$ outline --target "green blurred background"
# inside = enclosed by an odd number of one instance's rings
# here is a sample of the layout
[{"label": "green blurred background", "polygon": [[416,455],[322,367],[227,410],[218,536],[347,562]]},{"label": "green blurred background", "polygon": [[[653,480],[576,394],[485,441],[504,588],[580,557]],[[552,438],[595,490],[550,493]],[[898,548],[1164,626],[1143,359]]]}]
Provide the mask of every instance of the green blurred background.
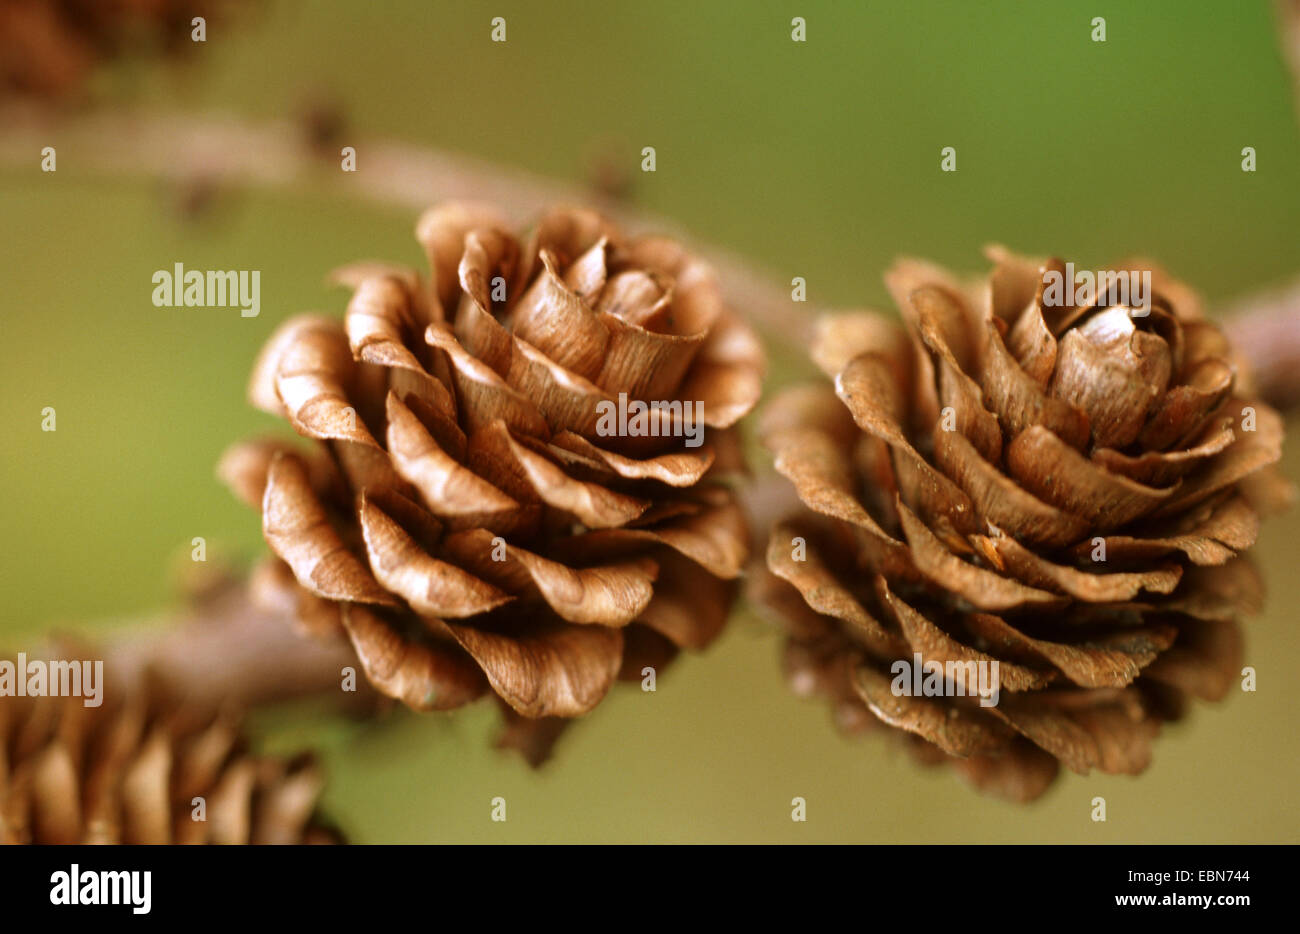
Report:
[{"label": "green blurred background", "polygon": [[[1135,251],[1156,257],[1217,303],[1300,272],[1300,135],[1270,6],[1263,2],[744,2],[266,2],[228,26],[213,22],[190,67],[119,65],[98,76],[99,92],[143,108],[282,119],[319,88],[337,94],[357,138],[394,137],[582,184],[592,151],[607,152],[633,176],[632,202],[752,261],[779,284],[804,275],[814,305],[886,305],[880,273],[898,253],[922,254],[968,272],[981,269],[984,242],[1067,256],[1089,269]],[[707,655],[682,659],[649,695],[624,687],[561,741],[556,758],[539,773],[487,747],[496,714],[485,705],[453,717],[396,715],[375,726],[335,721],[307,708],[262,715],[256,727],[274,750],[318,746],[330,772],[325,808],[357,842],[506,841],[1297,842],[1295,704],[1298,515],[1268,524],[1257,550],[1272,590],[1265,615],[1249,622],[1247,660],[1259,670],[1259,693],[1235,695],[1166,730],[1143,777],[1065,776],[1040,803],[1023,809],[978,797],[945,771],[921,771],[878,739],[842,740],[822,704],[792,698],[778,674],[778,637],[746,609]],[[57,174],[8,165],[0,169],[0,397],[0,599],[0,642],[19,648],[53,626],[91,630],[168,606],[193,535],[246,561],[263,552],[258,520],[215,482],[212,465],[228,442],[275,426],[244,403],[245,380],[258,346],[282,318],[307,309],[341,313],[345,299],[322,282],[331,267],[362,257],[421,263],[411,213],[363,205],[336,179],[313,191],[232,193],[197,223],[178,217],[174,192],[156,182],[105,180],[61,153]],[[262,315],[242,320],[235,310],[153,308],[149,275],[179,260],[188,267],[262,270]],[[775,388],[794,373],[800,350],[769,334]],[[491,17],[508,19],[508,43],[488,42]],[[658,172],[639,173],[640,148],[657,147]],[[958,172],[939,172],[941,147],[957,147]],[[507,797],[509,821],[489,821],[490,798]],[[41,407],[57,407],[57,433],[39,431]],[[790,42],[791,17],[807,18],[808,42]],[[1107,797],[1109,821],[1090,821],[1092,796]],[[1258,172],[1241,172],[1241,147],[1257,148]],[[808,822],[790,821],[791,797],[808,800]],[[1107,42],[1090,41],[1092,17],[1107,18]],[[1285,469],[1300,478],[1300,452],[1291,444]]]}]

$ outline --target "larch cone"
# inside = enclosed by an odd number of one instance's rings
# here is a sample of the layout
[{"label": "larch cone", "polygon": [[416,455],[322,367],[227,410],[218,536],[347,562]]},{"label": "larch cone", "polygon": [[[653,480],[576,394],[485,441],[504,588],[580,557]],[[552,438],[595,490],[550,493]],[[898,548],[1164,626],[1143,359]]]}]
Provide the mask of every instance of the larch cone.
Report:
[{"label": "larch cone", "polygon": [[340,834],[319,816],[317,806],[324,779],[310,754],[287,759],[250,753],[236,713],[185,702],[146,679],[131,685],[112,683],[100,694],[98,706],[88,706],[82,696],[0,696],[0,844],[328,844],[344,842]]},{"label": "larch cone", "polygon": [[[979,789],[1022,802],[1042,795],[1063,765],[1076,772],[1138,773],[1146,768],[1160,723],[1178,717],[1190,697],[1218,701],[1237,683],[1243,654],[1238,619],[1261,608],[1262,584],[1244,554],[1256,539],[1260,516],[1287,505],[1292,491],[1277,471],[1284,426],[1277,413],[1254,397],[1246,368],[1188,288],[1144,260],[1120,265],[1117,273],[1150,276],[1149,308],[1111,304],[1101,288],[1081,302],[1068,279],[1060,301],[1051,293],[1068,268],[1059,259],[1031,260],[994,246],[990,276],[967,283],[926,262],[900,261],[886,277],[904,324],[867,312],[825,316],[811,354],[829,382],[789,389],[766,406],[761,431],[778,469],[792,484],[803,507],[773,529],[758,592],[786,627],[785,668],[796,691],[826,697],[847,731],[885,723],[922,761],[950,763]],[[1000,695],[970,691],[974,671],[997,662]],[[916,691],[909,669],[943,670],[938,692]]]},{"label": "larch cone", "polygon": [[104,62],[120,58],[180,57],[192,51],[193,19],[202,16],[206,24],[229,21],[239,8],[253,5],[243,0],[45,0],[0,0],[0,96],[21,96],[45,101],[71,99],[85,94],[94,69]]},{"label": "larch cone", "polygon": [[292,604],[305,627],[324,637],[347,633],[371,682],[383,693],[419,710],[450,710],[491,692],[508,712],[504,743],[536,762],[544,759],[564,720],[592,711],[619,677],[641,680],[645,666],[660,669],[681,649],[705,648],[723,628],[748,551],[746,522],[726,479],[742,467],[734,424],[757,403],[764,360],[755,334],[725,305],[711,270],[669,238],[626,236],[602,217],[584,210],[554,209],[523,239],[490,207],[456,203],[430,209],[419,221],[416,234],[429,259],[429,282],[410,269],[367,262],[337,271],[333,278],[353,289],[344,320],[314,315],[291,318],[271,336],[255,368],[249,395],[256,406],[287,420],[311,447],[266,439],[228,450],[218,471],[238,495],[262,511],[264,536],[277,560],[258,573],[265,590]]}]

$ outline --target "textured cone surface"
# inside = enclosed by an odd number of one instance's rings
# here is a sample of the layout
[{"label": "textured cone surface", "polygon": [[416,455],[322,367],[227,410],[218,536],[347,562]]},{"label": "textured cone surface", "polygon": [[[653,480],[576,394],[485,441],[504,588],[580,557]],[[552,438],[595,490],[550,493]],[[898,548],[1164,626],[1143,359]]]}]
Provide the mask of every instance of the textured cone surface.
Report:
[{"label": "textured cone surface", "polygon": [[[122,692],[109,683],[99,707],[85,707],[83,697],[0,697],[0,844],[291,844],[343,842],[339,834],[316,817],[316,804],[322,785],[321,773],[308,756],[287,760],[252,755],[246,750],[236,717],[188,708],[153,691]],[[203,820],[196,819],[197,798],[202,798]]]},{"label": "textured cone surface", "polygon": [[[1152,275],[1150,314],[1108,300],[1050,287],[1063,262],[1022,258],[995,246],[988,279],[966,283],[929,264],[903,260],[886,276],[904,325],[868,312],[830,315],[820,321],[812,355],[829,382],[786,390],[763,411],[763,441],[806,508],[774,526],[767,548],[768,575],[754,585],[788,630],[784,667],[795,691],[827,698],[846,731],[887,724],[924,763],[949,762],[981,790],[1017,800],[1035,799],[1066,769],[1136,774],[1146,767],[1160,722],[1179,716],[1189,697],[1218,700],[1234,685],[1242,664],[1238,617],[1259,610],[1262,586],[1243,553],[1255,541],[1260,515],[1287,505],[1292,490],[1277,472],[1283,428],[1277,413],[1253,398],[1247,375],[1215,325],[1204,319],[1194,294],[1147,262],[1120,268]],[[976,697],[981,664],[992,687],[992,662],[998,663],[998,699]],[[911,672],[919,655],[919,679],[935,669],[931,690]]]},{"label": "textured cone surface", "polygon": [[577,210],[552,211],[520,239],[488,208],[453,203],[426,212],[416,230],[430,262],[429,281],[410,270],[370,262],[338,270],[333,279],[353,289],[344,320],[313,316],[291,318],[270,338],[254,370],[249,397],[315,443],[252,441],[228,450],[218,471],[239,496],[262,510],[264,534],[277,559],[259,578],[289,598],[305,628],[321,636],[347,634],[372,684],[415,709],[450,709],[492,692],[512,711],[503,743],[539,762],[564,719],[591,711],[620,676],[638,679],[685,649],[704,648],[722,629],[748,548],[742,511],[722,478],[740,468],[734,425],[758,400],[763,358],[755,336],[722,301],[712,272],[669,239],[626,237],[596,214]]},{"label": "textured cone surface", "polygon": [[178,55],[191,50],[192,18],[202,15],[210,28],[217,19],[226,20],[231,7],[247,0],[20,0],[0,0],[0,78],[4,92],[42,98],[66,98],[82,92],[92,69],[101,61],[128,55]]}]

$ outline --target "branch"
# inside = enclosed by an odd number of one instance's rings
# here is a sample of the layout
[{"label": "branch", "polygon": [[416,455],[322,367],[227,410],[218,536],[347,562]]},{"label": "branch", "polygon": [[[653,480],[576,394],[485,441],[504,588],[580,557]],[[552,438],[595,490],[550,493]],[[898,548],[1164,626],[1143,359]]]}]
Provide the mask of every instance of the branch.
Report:
[{"label": "branch", "polygon": [[58,148],[60,172],[125,177],[157,178],[182,184],[204,181],[357,198],[371,204],[402,209],[410,218],[440,200],[490,201],[521,225],[557,203],[592,203],[629,231],[666,233],[690,245],[713,265],[732,304],[756,324],[788,339],[810,325],[811,315],[752,265],[723,249],[697,243],[670,222],[596,194],[590,190],[483,163],[472,158],[381,139],[341,141],[356,148],[358,172],[342,173],[336,160],[323,157],[304,126],[288,121],[254,124],[231,117],[105,112],[65,117],[23,105],[0,106],[0,166],[37,170],[44,145]]},{"label": "branch", "polygon": [[1222,315],[1222,324],[1230,340],[1250,363],[1254,373],[1256,387],[1261,397],[1276,408],[1287,412],[1300,402],[1300,277],[1286,287],[1252,295],[1233,304]]},{"label": "branch", "polygon": [[[357,658],[346,640],[326,641],[300,635],[288,613],[267,609],[251,598],[247,582],[229,579],[180,613],[152,624],[133,628],[108,637],[104,650],[106,672],[126,683],[136,683],[147,675],[168,691],[204,707],[231,703],[244,708],[299,698],[335,695],[348,706],[362,708],[375,704],[376,696],[359,670]],[[357,669],[357,692],[342,691],[342,670],[346,665]]]},{"label": "branch", "polygon": [[1280,39],[1284,57],[1291,70],[1294,86],[1295,102],[1298,114],[1300,114],[1300,0],[1275,0]]},{"label": "branch", "polygon": [[[0,140],[0,166],[36,169],[42,146],[55,145],[63,157],[63,171],[118,177],[159,178],[180,184],[202,181],[357,198],[369,204],[402,209],[408,216],[445,199],[492,201],[521,224],[556,203],[596,202],[602,211],[629,230],[667,233],[689,244],[714,266],[729,301],[773,340],[804,345],[815,313],[806,305],[793,302],[787,290],[769,275],[726,249],[700,243],[668,221],[573,186],[486,164],[472,158],[379,139],[356,141],[358,172],[342,173],[332,159],[324,159],[304,126],[288,121],[254,124],[231,117],[103,112],[60,118],[34,108],[15,105],[0,109],[0,124],[10,129]],[[1300,309],[1292,292],[1246,303],[1249,319],[1227,325],[1255,369],[1266,399],[1287,406],[1300,402],[1295,385],[1300,368]],[[1288,38],[1300,77],[1300,0],[1283,0],[1279,15],[1290,16]]]}]

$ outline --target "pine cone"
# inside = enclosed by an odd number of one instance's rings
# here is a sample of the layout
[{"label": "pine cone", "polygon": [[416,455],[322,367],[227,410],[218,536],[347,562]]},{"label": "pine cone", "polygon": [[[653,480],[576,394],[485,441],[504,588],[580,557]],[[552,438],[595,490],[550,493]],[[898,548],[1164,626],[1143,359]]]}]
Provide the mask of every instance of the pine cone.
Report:
[{"label": "pine cone", "polygon": [[[795,690],[829,698],[844,729],[854,731],[883,720],[925,762],[950,762],[978,788],[1017,800],[1035,799],[1051,784],[1061,763],[1072,770],[1135,774],[1145,769],[1160,722],[1178,717],[1189,695],[1217,701],[1233,686],[1242,662],[1237,617],[1260,608],[1261,584],[1242,553],[1255,541],[1260,514],[1285,506],[1291,490],[1276,471],[1283,431],[1278,414],[1254,399],[1243,366],[1189,289],[1141,261],[1120,269],[1151,270],[1153,301],[1147,317],[1121,305],[1056,303],[1049,287],[1064,263],[1031,260],[991,247],[994,268],[986,283],[963,283],[927,263],[901,262],[885,278],[907,328],[867,312],[831,316],[820,321],[812,356],[834,385],[801,386],[783,393],[763,412],[763,440],[807,510],[772,529],[761,595],[787,627],[785,666]],[[998,662],[1000,698],[972,696],[976,666]],[[944,665],[937,697],[909,677],[918,658],[926,666]]]},{"label": "pine cone", "polygon": [[[249,442],[227,451],[218,472],[242,498],[262,510],[264,537],[282,564],[262,575],[294,589],[303,625],[321,635],[346,631],[370,680],[382,692],[420,710],[456,708],[492,689],[514,713],[505,742],[539,761],[558,727],[536,718],[575,717],[594,708],[620,674],[640,681],[645,664],[659,668],[680,650],[706,647],[724,624],[748,546],[742,511],[721,478],[740,464],[733,424],[753,407],[761,388],[762,355],[753,333],[723,304],[712,273],[675,243],[663,238],[626,238],[607,221],[585,210],[555,210],[521,243],[488,208],[454,204],[427,211],[416,228],[433,272],[428,287],[410,270],[373,263],[345,268],[334,279],[354,288],[344,322],[318,316],[296,317],[277,329],[254,368],[250,399],[318,443],[306,450],[278,441]],[[608,414],[630,402],[702,404],[703,444],[691,446],[690,408],[654,408],[648,421],[618,434]]]},{"label": "pine cone", "polygon": [[[155,688],[115,689],[110,685],[99,707],[86,707],[82,697],[0,697],[0,844],[94,844],[288,844],[344,842],[336,831],[319,821],[315,809],[322,778],[309,756],[287,760],[249,755],[239,733],[237,717],[178,704]],[[195,820],[195,798],[203,798],[204,820]]]},{"label": "pine cone", "polygon": [[69,97],[81,91],[97,63],[129,53],[178,55],[191,47],[192,18],[202,15],[210,25],[215,16],[221,16],[234,0],[0,0],[0,81],[5,91],[45,98]]}]

